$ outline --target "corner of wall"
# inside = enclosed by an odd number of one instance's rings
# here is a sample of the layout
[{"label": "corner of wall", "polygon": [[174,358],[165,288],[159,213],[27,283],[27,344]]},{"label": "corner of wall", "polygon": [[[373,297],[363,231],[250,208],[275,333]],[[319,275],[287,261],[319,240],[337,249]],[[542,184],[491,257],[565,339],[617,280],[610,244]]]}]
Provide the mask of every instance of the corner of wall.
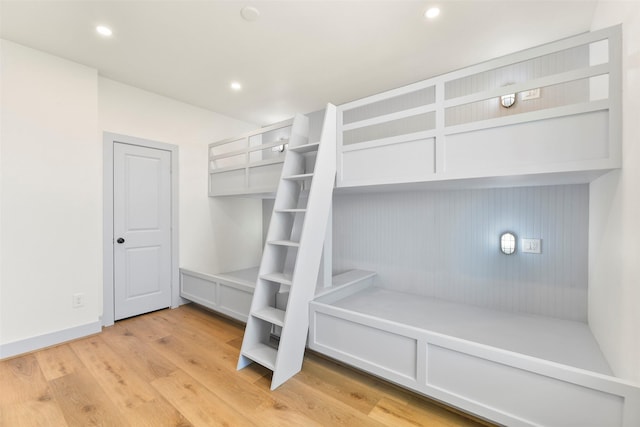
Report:
[{"label": "corner of wall", "polygon": [[635,77],[640,71],[640,2],[599,1],[592,21],[592,31],[623,23],[623,80],[622,84],[623,100],[623,122],[622,137],[623,165],[621,170],[611,172],[592,182],[590,186],[589,267],[589,324],[615,375],[625,379],[640,383],[640,312],[635,306],[640,299],[640,248],[637,243],[640,238],[640,194],[637,190],[637,184],[640,180],[640,148],[636,143],[640,137],[637,118],[640,113],[640,100],[634,95],[640,92],[640,80]]}]

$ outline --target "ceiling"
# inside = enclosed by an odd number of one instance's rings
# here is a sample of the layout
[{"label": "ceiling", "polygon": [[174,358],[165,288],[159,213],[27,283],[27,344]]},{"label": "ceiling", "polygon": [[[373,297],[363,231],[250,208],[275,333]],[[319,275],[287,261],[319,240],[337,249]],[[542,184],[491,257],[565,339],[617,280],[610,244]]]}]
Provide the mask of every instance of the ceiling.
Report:
[{"label": "ceiling", "polygon": [[[311,112],[322,108],[328,102],[338,104],[417,81],[533,46],[590,30],[596,1],[485,0],[465,1],[379,1],[276,1],[150,0],[72,1],[0,0],[0,37],[95,68],[102,76],[197,106],[257,124],[268,124],[290,117],[296,112]],[[247,5],[257,8],[261,15],[253,22],[243,20],[239,10]],[[424,11],[435,3],[441,8],[441,15],[432,21],[424,17]],[[94,31],[97,24],[109,25],[113,30],[112,38],[101,37]],[[244,84],[241,91],[231,91],[229,85],[234,79]]]}]

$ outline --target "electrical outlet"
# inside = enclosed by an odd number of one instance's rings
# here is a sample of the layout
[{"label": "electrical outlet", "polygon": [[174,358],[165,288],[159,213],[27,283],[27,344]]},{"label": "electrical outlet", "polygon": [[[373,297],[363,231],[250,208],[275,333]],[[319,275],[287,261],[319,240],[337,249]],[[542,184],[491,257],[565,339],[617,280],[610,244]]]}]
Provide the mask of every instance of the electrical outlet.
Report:
[{"label": "electrical outlet", "polygon": [[540,98],[540,88],[535,88],[537,89],[531,89],[520,93],[521,99],[523,101],[535,99]]},{"label": "electrical outlet", "polygon": [[540,254],[541,252],[541,239],[529,238],[523,238],[522,241],[522,251],[523,253],[527,253]]},{"label": "electrical outlet", "polygon": [[72,295],[72,307],[75,308],[79,308],[84,306],[84,294],[82,293],[77,293]]}]

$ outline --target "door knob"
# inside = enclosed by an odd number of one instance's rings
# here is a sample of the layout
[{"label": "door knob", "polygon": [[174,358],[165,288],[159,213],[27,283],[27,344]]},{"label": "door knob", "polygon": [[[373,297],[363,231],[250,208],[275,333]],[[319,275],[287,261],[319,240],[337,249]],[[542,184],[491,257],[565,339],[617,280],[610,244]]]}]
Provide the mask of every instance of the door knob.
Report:
[{"label": "door knob", "polygon": [[116,240],[118,244],[121,244],[125,242],[125,239],[121,237]]}]

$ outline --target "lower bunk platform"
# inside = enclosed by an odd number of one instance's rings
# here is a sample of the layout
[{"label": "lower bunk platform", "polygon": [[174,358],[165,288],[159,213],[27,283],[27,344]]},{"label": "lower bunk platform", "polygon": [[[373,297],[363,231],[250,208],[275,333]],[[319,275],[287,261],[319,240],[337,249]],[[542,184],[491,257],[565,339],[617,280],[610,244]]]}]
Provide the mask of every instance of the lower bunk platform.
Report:
[{"label": "lower bunk platform", "polygon": [[630,427],[640,425],[640,387],[614,377],[587,324],[573,321],[493,310],[392,291],[374,286],[372,276],[363,274],[366,279],[323,292],[310,304],[310,325],[309,348],[333,358],[493,422],[511,426],[612,426]]},{"label": "lower bunk platform", "polygon": [[245,269],[222,273],[213,274],[200,272],[185,268],[180,268],[180,296],[224,315],[246,323],[258,273],[258,266]]}]

